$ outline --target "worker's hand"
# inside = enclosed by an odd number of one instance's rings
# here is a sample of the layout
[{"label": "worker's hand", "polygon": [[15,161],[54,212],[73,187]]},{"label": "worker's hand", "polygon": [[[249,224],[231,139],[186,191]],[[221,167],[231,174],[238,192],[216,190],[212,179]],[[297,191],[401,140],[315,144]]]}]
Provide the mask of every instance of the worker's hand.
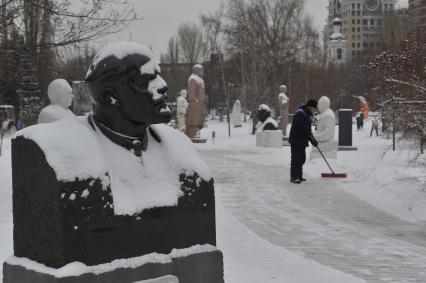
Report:
[{"label": "worker's hand", "polygon": [[318,147],[318,142],[312,135],[310,139],[311,144],[315,147]]}]

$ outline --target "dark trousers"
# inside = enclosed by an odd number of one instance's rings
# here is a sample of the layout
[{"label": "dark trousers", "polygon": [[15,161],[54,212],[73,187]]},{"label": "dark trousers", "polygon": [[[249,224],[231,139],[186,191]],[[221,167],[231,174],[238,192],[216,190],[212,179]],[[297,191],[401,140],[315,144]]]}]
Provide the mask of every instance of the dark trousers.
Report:
[{"label": "dark trousers", "polygon": [[301,179],[303,176],[303,166],[306,160],[306,148],[304,145],[296,144],[291,144],[291,179],[297,179],[297,178]]}]

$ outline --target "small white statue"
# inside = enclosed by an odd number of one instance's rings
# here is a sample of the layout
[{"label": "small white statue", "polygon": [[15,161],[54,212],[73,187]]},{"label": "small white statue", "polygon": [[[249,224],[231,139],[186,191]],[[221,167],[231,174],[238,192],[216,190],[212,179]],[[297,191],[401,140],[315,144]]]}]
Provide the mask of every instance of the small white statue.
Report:
[{"label": "small white statue", "polygon": [[288,119],[289,109],[289,98],[287,95],[287,88],[285,85],[281,85],[280,88],[280,92],[278,96],[278,100],[280,109],[280,127],[284,136],[287,136]]},{"label": "small white statue", "polygon": [[[327,96],[323,96],[319,99],[317,108],[320,113],[317,117],[318,120],[317,129],[313,134],[314,138],[318,141],[318,146],[326,157],[331,158],[337,158],[337,142],[334,141],[335,131],[335,116],[334,112],[330,108],[330,100]],[[311,156],[311,159],[320,158],[322,157],[316,148],[313,148]]]},{"label": "small white statue", "polygon": [[187,97],[187,91],[185,90],[181,90],[180,95],[177,99],[177,123],[178,129],[183,132],[186,126],[185,119],[188,106]]},{"label": "small white statue", "polygon": [[75,116],[69,109],[72,103],[73,98],[72,89],[68,83],[65,79],[56,79],[49,84],[48,89],[48,96],[51,104],[44,108],[43,108],[38,118],[38,123],[49,123],[57,121],[67,117]]},{"label": "small white statue", "polygon": [[241,104],[239,100],[237,99],[234,104],[233,107],[232,112],[232,116],[233,126],[237,128],[238,127],[242,127],[241,120]]}]

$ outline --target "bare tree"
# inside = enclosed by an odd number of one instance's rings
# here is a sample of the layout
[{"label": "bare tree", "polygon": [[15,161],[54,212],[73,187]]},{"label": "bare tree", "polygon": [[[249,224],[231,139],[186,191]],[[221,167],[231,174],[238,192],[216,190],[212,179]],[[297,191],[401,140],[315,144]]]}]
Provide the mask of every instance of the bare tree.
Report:
[{"label": "bare tree", "polygon": [[168,48],[166,54],[162,54],[162,56],[161,63],[166,64],[175,64],[179,63],[179,44],[177,41],[175,36],[172,36],[169,40],[168,44]]},{"label": "bare tree", "polygon": [[177,34],[178,42],[180,47],[182,59],[185,63],[194,64],[201,61],[204,57],[206,53],[206,46],[203,39],[203,32],[200,27],[193,23],[186,23],[179,25]]},{"label": "bare tree", "polygon": [[377,77],[377,91],[374,100],[388,124],[392,123],[396,128],[394,128],[395,132],[400,133],[403,138],[416,138],[422,141],[426,140],[426,34],[422,28],[415,28],[409,34],[408,39],[404,41],[401,47],[395,51],[389,50],[377,55],[371,63],[366,67]]}]

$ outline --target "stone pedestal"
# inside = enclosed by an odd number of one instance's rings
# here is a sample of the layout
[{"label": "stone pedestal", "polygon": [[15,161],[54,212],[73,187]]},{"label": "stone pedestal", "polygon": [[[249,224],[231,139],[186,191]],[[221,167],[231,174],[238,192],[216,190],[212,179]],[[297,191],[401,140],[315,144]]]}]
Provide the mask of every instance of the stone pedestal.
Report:
[{"label": "stone pedestal", "polygon": [[282,131],[280,130],[270,131],[272,130],[267,130],[265,131],[256,133],[256,146],[271,148],[280,148],[283,146],[282,135]]},{"label": "stone pedestal", "polygon": [[[173,249],[181,249],[191,247],[195,245],[216,244],[215,225],[215,208],[213,180],[205,181],[195,174],[191,176],[181,174],[180,179],[182,194],[176,206],[147,209],[138,214],[126,216],[114,214],[111,188],[103,186],[101,180],[90,178],[65,182],[57,180],[55,172],[46,161],[45,154],[34,141],[18,136],[12,142],[13,196],[14,242],[14,253],[16,257],[26,258],[53,268],[60,268],[72,262],[80,262],[90,266],[111,262],[117,259],[127,259],[153,253],[169,254]],[[87,281],[90,282],[136,282],[132,281]],[[39,282],[35,281],[16,281],[10,280],[4,282]],[[55,282],[87,282],[85,281],[51,281]]]},{"label": "stone pedestal", "polygon": [[356,147],[353,147],[352,140],[352,132],[353,134],[352,125],[353,127],[352,118],[352,110],[350,109],[340,109],[338,113],[339,121],[339,135],[338,140],[339,150],[356,150]]},{"label": "stone pedestal", "polygon": [[75,263],[60,269],[53,269],[26,259],[11,257],[3,264],[3,283],[133,283],[137,282],[144,283],[148,282],[151,283],[224,283],[223,276],[223,257],[221,252],[212,247],[195,247],[195,249],[175,250],[169,255],[154,254],[127,260],[117,260],[111,263],[94,266],[76,265]]}]

